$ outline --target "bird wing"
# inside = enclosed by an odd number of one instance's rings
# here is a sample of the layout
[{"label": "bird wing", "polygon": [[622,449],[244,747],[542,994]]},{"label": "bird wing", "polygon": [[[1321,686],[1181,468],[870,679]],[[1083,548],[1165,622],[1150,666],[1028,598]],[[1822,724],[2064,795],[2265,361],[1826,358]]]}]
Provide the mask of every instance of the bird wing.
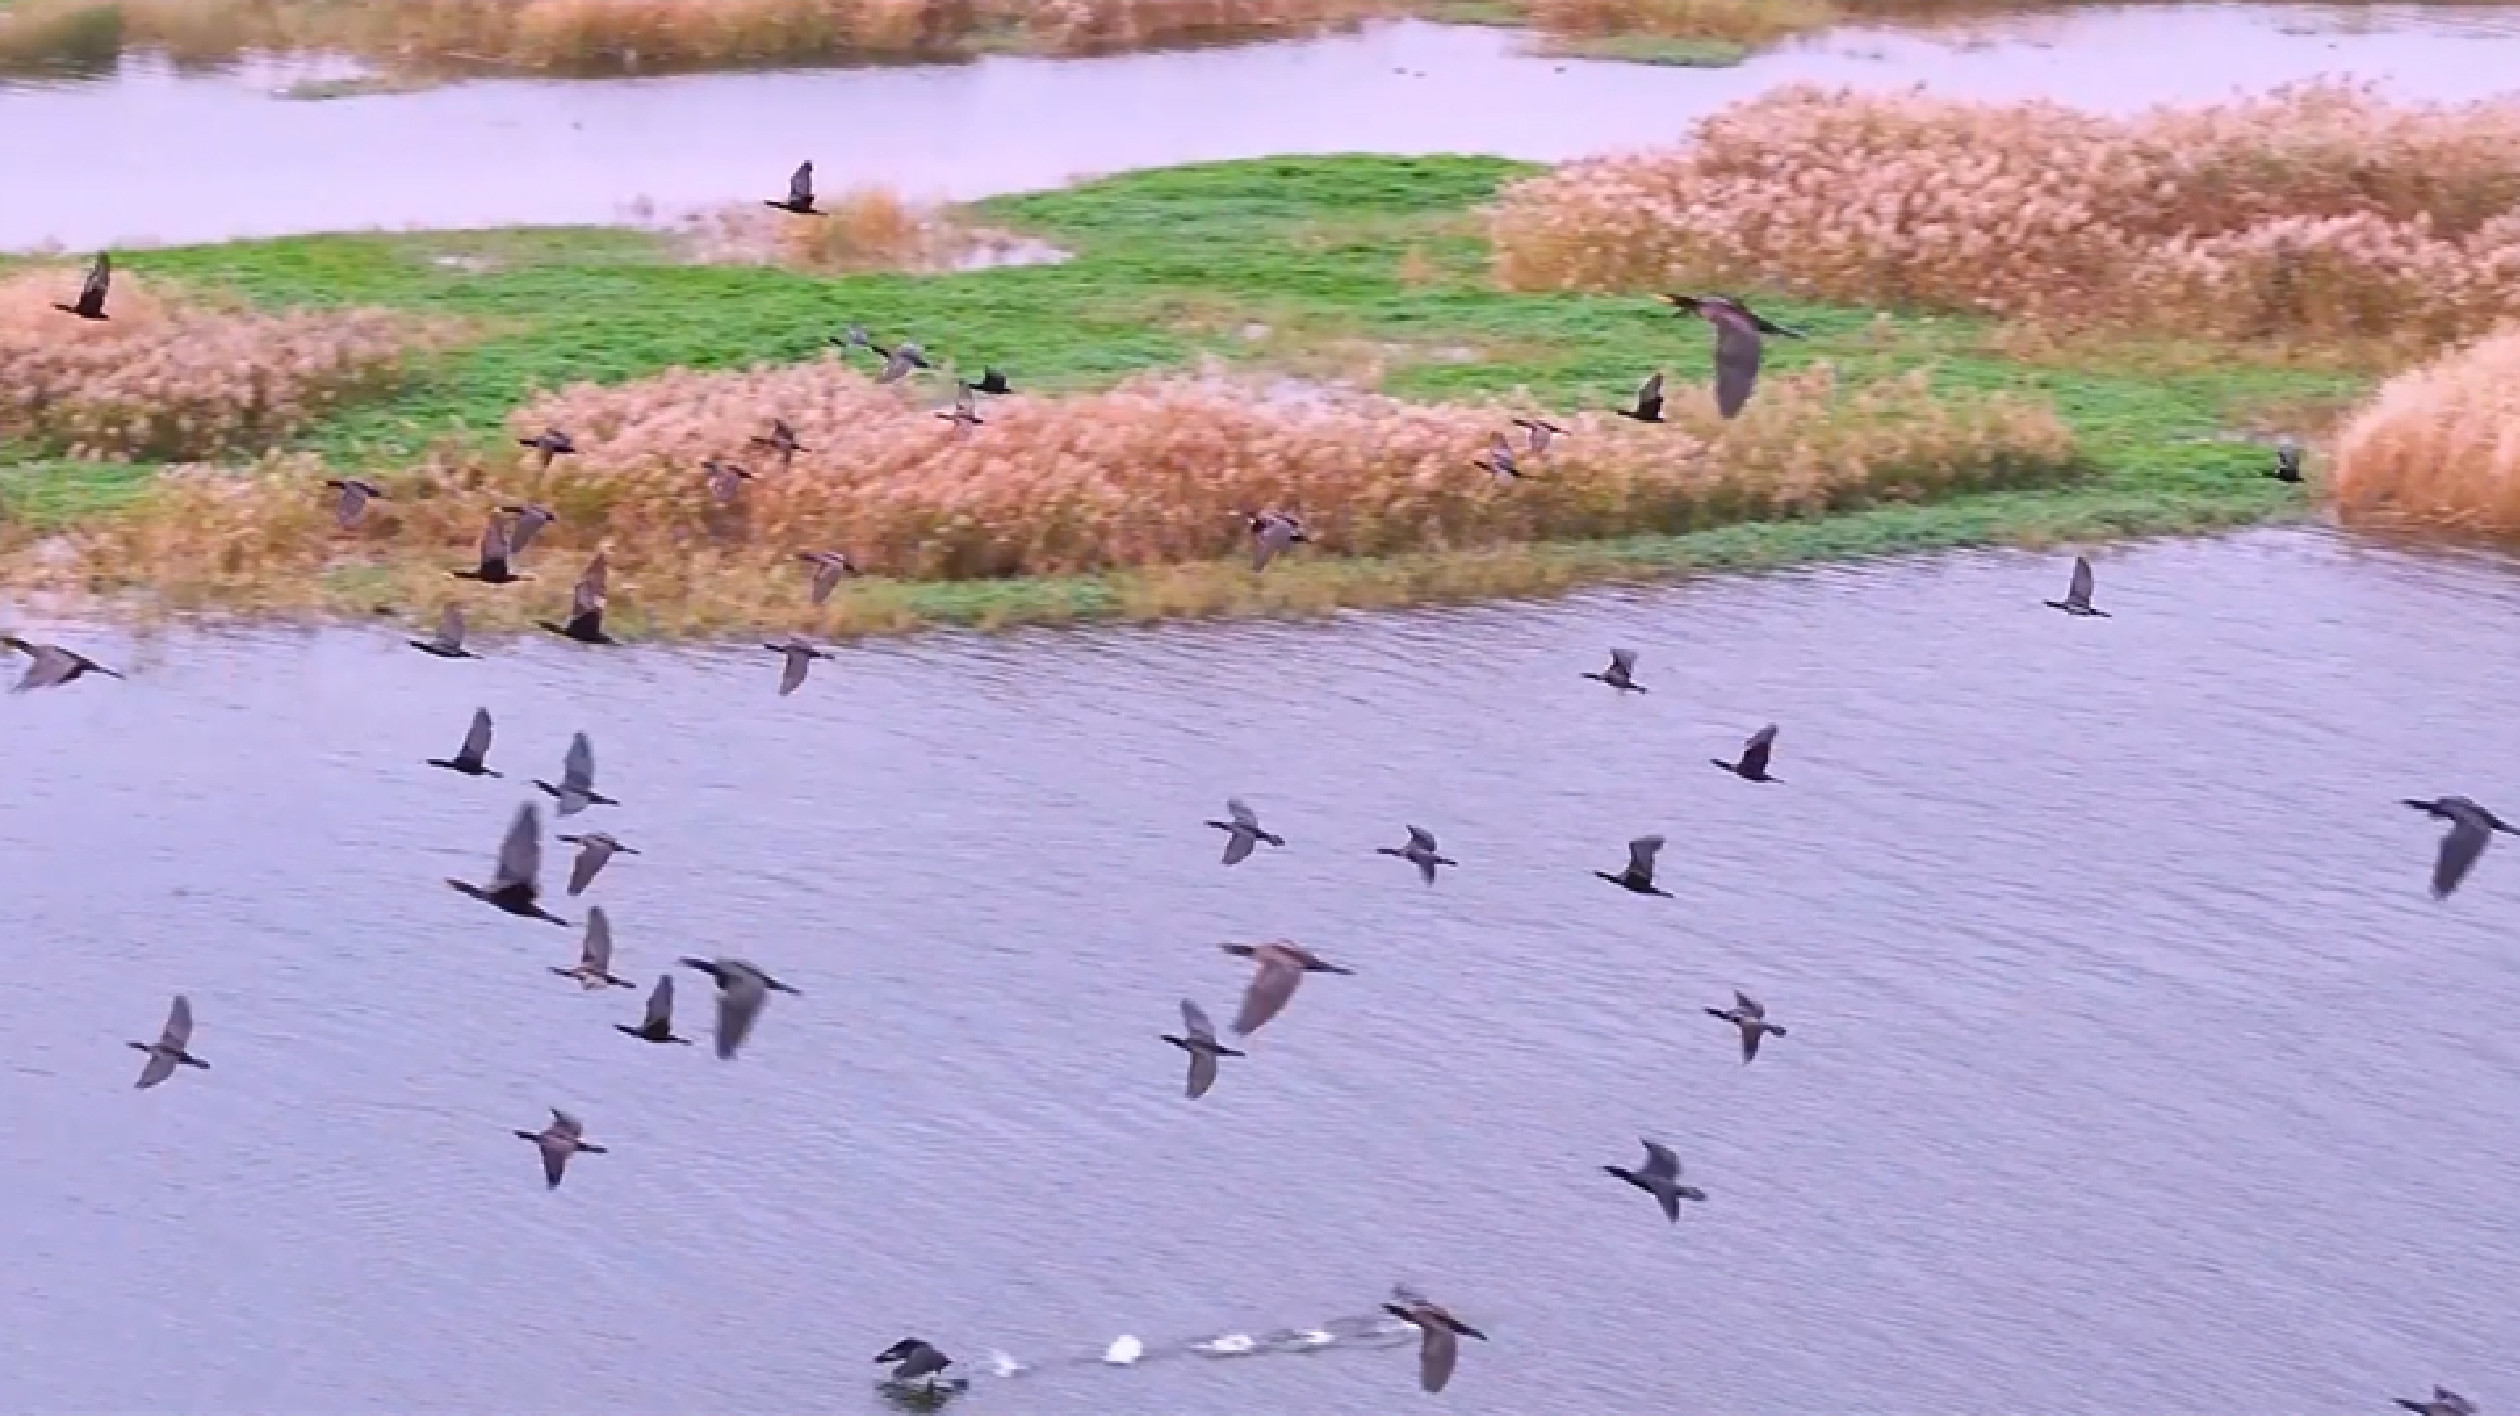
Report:
[{"label": "bird wing", "polygon": [[179,1052],[186,1049],[194,1029],[193,1012],[187,996],[179,994],[173,998],[167,1018],[161,1032],[160,1046]]},{"label": "bird wing", "polygon": [[1259,822],[1255,812],[1242,799],[1233,798],[1228,801],[1227,808],[1230,819],[1239,827],[1256,832],[1259,828]]},{"label": "bird wing", "polygon": [[1268,563],[1292,542],[1291,529],[1284,521],[1272,516],[1265,516],[1256,520],[1252,527],[1254,571],[1264,570]]},{"label": "bird wing", "polygon": [[55,686],[67,681],[78,666],[78,658],[57,645],[37,645],[28,650],[32,660],[13,690],[19,692]]},{"label": "bird wing", "polygon": [[789,198],[791,203],[801,206],[810,206],[814,199],[813,163],[809,160],[801,164],[792,175],[789,187]]},{"label": "bird wing", "polygon": [[915,365],[916,353],[913,347],[906,344],[896,347],[888,356],[885,364],[876,381],[881,384],[894,382],[906,376]]},{"label": "bird wing", "polygon": [[177,1064],[173,1056],[163,1052],[153,1050],[149,1054],[143,1069],[135,1085],[138,1090],[154,1086],[168,1079],[176,1069]]},{"label": "bird wing", "polygon": [[337,525],[346,529],[355,522],[368,500],[368,493],[364,486],[354,480],[345,480],[340,483],[336,514]]},{"label": "bird wing", "polygon": [[[590,837],[581,839],[579,851],[573,860],[566,893],[572,896],[580,895],[592,881],[608,861],[611,851],[602,841]],[[589,916],[590,931],[600,910],[598,906]]]},{"label": "bird wing", "polygon": [[488,520],[479,543],[479,570],[486,575],[503,571],[512,555],[504,517],[494,513]]},{"label": "bird wing", "polygon": [[1762,1042],[1766,1029],[1760,1025],[1757,1019],[1753,1018],[1740,1028],[1741,1036],[1741,1047],[1744,1065],[1754,1061]]},{"label": "bird wing", "polygon": [[837,563],[829,561],[817,561],[813,577],[811,594],[812,602],[817,605],[824,604],[839,584],[842,574],[841,568]]},{"label": "bird wing", "polygon": [[715,1039],[716,1053],[722,1059],[732,1059],[747,1038],[767,998],[767,988],[757,980],[739,975],[721,986],[718,1000]]},{"label": "bird wing", "polygon": [[494,727],[491,716],[485,708],[476,708],[459,753],[460,757],[478,762],[485,757],[492,744]]},{"label": "bird wing", "polygon": [[1681,1172],[1681,1166],[1675,1154],[1666,1146],[1650,1139],[1644,1139],[1643,1144],[1647,1154],[1647,1160],[1642,1172],[1646,1176],[1675,1181]]},{"label": "bird wing", "polygon": [[585,936],[582,944],[581,961],[584,967],[595,973],[608,973],[613,951],[613,943],[607,914],[601,905],[590,907],[587,915]]},{"label": "bird wing", "polygon": [[1765,1013],[1763,1005],[1745,993],[1736,988],[1735,993],[1737,1012],[1754,1019],[1764,1019]]},{"label": "bird wing", "polygon": [[590,560],[575,585],[573,592],[572,615],[583,615],[600,612],[606,605],[608,585],[608,554],[599,550]]},{"label": "bird wing", "polygon": [[1201,1098],[1213,1086],[1218,1074],[1218,1061],[1213,1053],[1203,1050],[1191,1049],[1186,1084],[1186,1095],[1191,1099]]},{"label": "bird wing", "polygon": [[572,1140],[580,1138],[584,1129],[581,1121],[573,1115],[555,1107],[551,1109],[552,1121],[546,1132],[552,1136]]},{"label": "bird wing", "polygon": [[466,628],[463,613],[459,605],[451,603],[443,609],[436,637],[439,647],[451,650],[461,648]]},{"label": "bird wing", "polygon": [[1623,675],[1631,675],[1637,661],[1637,653],[1632,650],[1616,648],[1611,650],[1612,667],[1614,671]]},{"label": "bird wing", "polygon": [[2070,603],[2088,604],[2095,587],[2094,571],[2087,557],[2078,555],[2070,578],[2067,598]]},{"label": "bird wing", "polygon": [[1248,1036],[1279,1014],[1287,1005],[1305,973],[1301,966],[1290,960],[1264,955],[1246,992],[1234,1024],[1234,1032]]},{"label": "bird wing", "polygon": [[1256,835],[1252,830],[1239,826],[1230,830],[1222,859],[1223,864],[1230,866],[1238,863],[1251,855],[1255,847]]},{"label": "bird wing", "polygon": [[1664,838],[1659,835],[1650,835],[1634,839],[1629,844],[1629,870],[1633,873],[1649,878],[1653,872],[1657,855],[1664,844]]},{"label": "bird wing", "polygon": [[563,787],[573,788],[582,793],[592,791],[595,769],[591,741],[585,732],[576,732],[564,758]]},{"label": "bird wing", "polygon": [[1421,827],[1410,825],[1407,829],[1411,846],[1429,853],[1437,852],[1439,848],[1436,839],[1432,833]]},{"label": "bird wing", "polygon": [[1640,387],[1637,396],[1637,412],[1649,418],[1659,413],[1664,401],[1664,376],[1659,371],[1648,377]]},{"label": "bird wing", "polygon": [[561,1183],[571,1149],[548,1140],[538,1139],[537,1143],[547,1188],[555,1188]]},{"label": "bird wing", "polygon": [[521,805],[500,847],[493,884],[495,889],[521,884],[530,889],[537,888],[541,861],[541,847],[539,813],[532,802]]},{"label": "bird wing", "polygon": [[670,973],[660,974],[658,982],[646,1001],[643,1023],[646,1027],[669,1031],[674,993],[674,980]]},{"label": "bird wing", "polygon": [[1184,999],[1179,1006],[1187,1034],[1194,1039],[1214,1040],[1215,1033],[1211,1022],[1201,1006],[1192,1000]]},{"label": "bird wing", "polygon": [[1422,1332],[1420,1362],[1421,1387],[1428,1393],[1440,1392],[1449,1381],[1458,1358],[1458,1338],[1438,1321],[1430,1317],[1420,1322]]},{"label": "bird wing", "polygon": [[1717,401],[1720,414],[1727,418],[1735,416],[1748,401],[1755,386],[1762,361],[1763,341],[1756,328],[1746,323],[1727,320],[1717,322],[1715,360]]},{"label": "bird wing", "polygon": [[546,509],[536,504],[525,504],[506,508],[515,517],[510,536],[510,555],[522,554],[545,526],[556,518]]},{"label": "bird wing", "polygon": [[112,274],[112,265],[109,253],[100,252],[93,262],[83,282],[79,304],[100,309],[109,292]]},{"label": "bird wing", "polygon": [[2469,816],[2457,816],[2441,843],[2432,880],[2432,890],[2436,897],[2446,897],[2455,890],[2486,847],[2491,835],[2490,828]]},{"label": "bird wing", "polygon": [[1776,725],[1771,724],[1754,733],[1745,745],[1740,764],[1744,771],[1753,774],[1764,774],[1770,759],[1778,729]]},{"label": "bird wing", "polygon": [[813,659],[810,650],[801,644],[792,644],[783,649],[784,663],[780,682],[779,693],[784,696],[792,693],[805,682]]}]

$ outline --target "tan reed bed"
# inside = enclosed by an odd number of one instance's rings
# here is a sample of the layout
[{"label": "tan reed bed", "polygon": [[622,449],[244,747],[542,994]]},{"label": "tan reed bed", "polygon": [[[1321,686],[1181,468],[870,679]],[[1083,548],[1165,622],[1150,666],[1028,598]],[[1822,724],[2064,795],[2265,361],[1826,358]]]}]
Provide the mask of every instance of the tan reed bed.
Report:
[{"label": "tan reed bed", "polygon": [[193,63],[223,61],[250,52],[343,51],[406,70],[507,66],[568,72],[703,68],[845,60],[945,58],[998,47],[1054,54],[1091,53],[1309,33],[1381,12],[1380,0],[20,0],[0,14],[0,65],[101,57],[125,48],[156,49]]},{"label": "tan reed bed", "polygon": [[83,321],[52,307],[76,294],[83,269],[49,267],[20,271],[0,280],[0,438],[84,458],[206,459],[258,448],[305,425],[341,403],[391,384],[413,356],[452,337],[449,328],[388,311],[339,309],[266,312],[168,294],[143,278],[117,273],[106,322]]},{"label": "tan reed bed", "polygon": [[1508,188],[1491,216],[1498,277],[1512,289],[1619,290],[1691,286],[1782,289],[1813,298],[1999,314],[2061,330],[2093,329],[2354,348],[2397,358],[2475,335],[2520,312],[2520,101],[2401,106],[2361,89],[2322,83],[2217,106],[2111,119],[2044,102],[1981,104],[1925,96],[1789,88],[1713,115],[1681,146],[1577,162]]},{"label": "tan reed bed", "polygon": [[[958,438],[924,396],[827,361],[723,375],[677,371],[635,383],[555,392],[519,412],[515,428],[567,427],[584,451],[542,471],[510,449],[489,463],[459,458],[381,479],[389,494],[356,533],[334,532],[318,466],[283,459],[249,472],[170,477],[138,507],[13,558],[8,576],[22,585],[101,592],[140,588],[176,604],[298,609],[432,605],[447,597],[492,504],[520,497],[547,502],[561,515],[530,555],[549,587],[540,597],[481,594],[484,624],[515,623],[526,603],[547,616],[587,550],[608,547],[629,622],[665,629],[883,626],[903,610],[902,583],[1114,574],[1134,603],[1173,609],[1279,596],[1244,567],[1243,512],[1268,506],[1300,511],[1318,543],[1290,559],[1394,558],[1396,582],[1546,588],[1565,566],[1512,568],[1530,543],[1673,531],[2058,479],[2075,467],[2071,433],[2047,406],[2008,396],[1936,397],[1919,376],[1845,390],[1826,366],[1771,380],[1742,419],[1723,425],[1703,390],[1675,389],[1668,425],[1648,428],[1596,413],[1557,415],[1572,432],[1521,486],[1497,487],[1470,464],[1511,408],[1405,404],[1375,396],[1177,375],[1141,377],[1104,392],[1068,398],[1009,397],[984,404],[985,427]],[[842,549],[878,578],[819,617],[807,612],[798,550]],[[732,456],[760,473],[730,508],[709,496],[699,461]],[[808,449],[787,470],[748,440],[785,417]],[[1377,571],[1364,559],[1337,573],[1296,572],[1297,596]]]},{"label": "tan reed bed", "polygon": [[2513,328],[2389,380],[2348,423],[2336,441],[2331,479],[2333,499],[2342,520],[2365,525],[2435,527],[2502,537],[2520,534],[2520,329]]}]

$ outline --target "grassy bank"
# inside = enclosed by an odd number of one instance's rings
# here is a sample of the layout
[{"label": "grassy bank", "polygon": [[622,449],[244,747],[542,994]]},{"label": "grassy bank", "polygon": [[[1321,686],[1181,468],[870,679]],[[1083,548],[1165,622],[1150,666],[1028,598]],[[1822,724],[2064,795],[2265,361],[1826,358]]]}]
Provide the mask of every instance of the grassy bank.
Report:
[{"label": "grassy bank", "polygon": [[[1542,591],[1593,581],[1907,548],[2194,529],[2293,513],[2297,494],[2261,477],[2265,450],[2231,436],[2309,431],[2362,387],[2353,375],[2235,365],[2197,347],[2032,358],[2003,353],[1985,323],[1783,301],[1772,312],[1813,335],[1777,344],[1753,414],[1725,430],[1706,407],[1707,331],[1629,296],[1498,291],[1478,208],[1529,168],[1479,159],[1329,158],[1220,164],[1150,172],[983,204],[973,220],[1034,235],[1073,254],[1066,263],[921,277],[681,264],[664,238],[613,229],[320,237],[135,254],[126,263],[142,277],[277,305],[397,310],[468,329],[470,340],[369,401],[331,409],[292,437],[286,461],[256,477],[177,480],[192,491],[136,490],[131,471],[50,461],[0,475],[15,542],[2,568],[17,585],[145,595],[155,605],[433,614],[485,505],[501,495],[574,493],[540,482],[510,440],[519,411],[584,379],[615,386],[665,373],[811,365],[844,322],[921,341],[964,373],[997,364],[1032,397],[999,403],[959,456],[978,488],[1096,456],[1081,423],[1068,441],[989,441],[1082,409],[1108,425],[1117,384],[1208,361],[1437,406],[1374,416],[1435,431],[1379,476],[1407,517],[1334,519],[1324,542],[1254,577],[1219,526],[1216,555],[1061,572],[1059,555],[1018,542],[1032,576],[922,580],[934,566],[858,582],[818,613],[807,608],[782,542],[641,518],[607,528],[612,504],[591,502],[546,533],[531,557],[544,583],[466,600],[488,625],[550,614],[581,554],[628,537],[642,553],[615,556],[616,615],[625,626],[668,632],[790,627],[820,632],[1156,614],[1299,610]],[[1774,466],[1773,485],[1617,503],[1631,520],[1568,538],[1512,534],[1524,488],[1492,489],[1473,467],[1479,432],[1443,421],[1467,409],[1498,429],[1513,408],[1587,419],[1561,448],[1569,489],[1529,484],[1534,505],[1598,491],[1633,435],[1662,436],[1715,466]],[[2052,408],[2071,441],[2065,462],[2004,462],[1957,481],[1902,467],[1900,437],[1864,441],[1827,392],[1905,381],[1952,409]],[[1286,486],[1332,495],[1331,466],[1290,484],[1265,427],[1213,464],[1180,462],[1183,497]],[[384,505],[366,532],[326,540],[319,464],[375,471],[400,504],[467,498],[463,517]],[[1669,374],[1676,427],[1639,430],[1600,416],[1655,368]],[[301,513],[260,510],[226,524],[179,500],[207,486],[255,509],[284,494]],[[677,452],[618,477],[682,477],[689,500],[652,506],[706,511],[697,476]],[[1891,470],[1851,482],[1826,480],[1851,457]],[[593,430],[629,448],[632,428]],[[1182,421],[1165,403],[1150,425]]]}]

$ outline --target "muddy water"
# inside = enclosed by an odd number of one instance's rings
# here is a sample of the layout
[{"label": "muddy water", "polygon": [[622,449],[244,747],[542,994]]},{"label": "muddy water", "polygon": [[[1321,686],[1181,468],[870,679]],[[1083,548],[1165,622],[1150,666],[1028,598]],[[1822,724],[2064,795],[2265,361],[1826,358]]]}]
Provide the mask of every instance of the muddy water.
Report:
[{"label": "muddy water", "polygon": [[[1465,1416],[1620,1410],[1894,1413],[2355,1412],[2442,1379],[2494,1410],[2520,1402],[2520,1233],[2509,1204],[2520,1183],[2520,844],[2497,843],[2452,902],[2425,896],[2434,829],[2395,799],[2455,791],[2520,810],[2520,671],[2507,649],[2520,572],[2499,559],[2413,558],[2297,531],[2127,549],[2101,558],[2102,621],[2055,615],[2059,557],[1949,556],[1523,606],[1295,624],[930,638],[847,649],[786,700],[761,650],[589,651],[543,637],[449,664],[376,632],[157,635],[50,625],[133,676],[0,700],[9,763],[0,776],[0,1189],[0,1410],[180,1412],[881,1412],[868,1357],[906,1332],[1032,1369],[975,1376],[965,1413],[1385,1413],[1417,1401],[1410,1355],[1345,1324],[1317,1355],[1208,1359],[1180,1344],[1366,1316],[1395,1278],[1429,1287],[1486,1330],[1441,1405]],[[737,1062],[620,1037],[633,994],[584,995],[549,974],[575,936],[490,912],[439,883],[482,870],[508,813],[584,727],[618,806],[585,815],[642,850],[598,879],[627,974],[646,982],[681,952],[746,954],[792,981]],[[1357,971],[1313,980],[1195,1105],[1164,1033],[1185,994],[1224,1014],[1242,975],[1215,942],[1287,934]],[[1639,1134],[1670,1141],[1711,1196],[1675,1226],[1596,1167],[1633,1161]],[[198,1004],[203,1071],[138,1094],[129,1050],[180,988]],[[518,1140],[557,1104],[602,1144],[551,1194]],[[1746,1069],[1705,1005],[1757,993],[1791,1032]],[[1664,901],[1625,895],[1591,877],[1643,830],[1667,833]],[[1204,818],[1245,795],[1288,843],[1227,870]],[[499,715],[491,782],[430,770],[478,704]],[[1742,784],[1706,765],[1763,721],[1783,724],[1775,786]],[[1432,889],[1375,850],[1415,821],[1463,863]],[[1579,677],[1615,642],[1638,646],[1650,694],[1623,698]],[[1123,1333],[1154,1350],[1127,1370],[1092,1360]]]},{"label": "muddy water", "polygon": [[920,195],[966,197],[1056,184],[1079,175],[1191,161],[1310,151],[1479,152],[1550,161],[1679,135],[1702,114],[1786,82],[1924,86],[1956,95],[2007,98],[2044,95],[2107,110],[2218,96],[2326,74],[2365,78],[2407,95],[2458,100],[2520,86],[2520,10],[2389,11],[2147,6],[2001,26],[1959,40],[1851,30],[1796,43],[1726,71],[1535,59],[1509,32],[1404,22],[1311,42],[1081,61],[995,59],[964,66],[679,77],[601,82],[478,82],[422,93],[307,102],[271,98],[307,71],[263,65],[229,77],[189,78],[140,60],[105,81],[0,87],[0,249],[191,241],[345,228],[592,222],[777,195],[793,162],[811,154],[827,186],[880,181]]}]

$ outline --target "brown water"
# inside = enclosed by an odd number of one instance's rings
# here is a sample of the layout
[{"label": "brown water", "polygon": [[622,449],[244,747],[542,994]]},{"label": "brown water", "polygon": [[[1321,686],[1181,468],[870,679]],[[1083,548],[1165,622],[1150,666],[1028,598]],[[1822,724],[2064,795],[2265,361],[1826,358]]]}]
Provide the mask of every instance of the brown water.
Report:
[{"label": "brown water", "polygon": [[[2457,791],[2520,810],[2520,669],[2507,648],[2520,571],[2501,558],[2415,557],[2284,531],[2107,553],[2096,621],[2053,614],[2061,557],[1963,554],[1476,610],[1259,625],[923,638],[848,649],[787,700],[761,650],[591,651],[541,637],[447,664],[371,631],[158,634],[51,626],[134,676],[0,701],[0,905],[11,960],[0,1000],[1,1410],[283,1413],[880,1411],[869,1356],[912,1331],[971,1361],[997,1348],[1033,1370],[975,1378],[967,1413],[1384,1413],[1420,1402],[1408,1353],[1350,1339],[1316,1355],[1205,1361],[1177,1344],[1368,1313],[1395,1278],[1423,1284],[1488,1330],[1439,1404],[1449,1412],[2365,1412],[2442,1379],[2496,1411],[2520,1403],[2520,1042],[2520,844],[2498,843],[2452,902],[2425,897],[2435,829],[2395,798]],[[746,954],[794,982],[736,1063],[620,1038],[633,996],[586,997],[548,974],[575,936],[491,913],[438,883],[483,868],[507,813],[583,727],[620,806],[588,815],[640,848],[595,883],[636,978],[689,951]],[[1185,993],[1222,1012],[1242,978],[1216,941],[1286,934],[1358,970],[1314,980],[1197,1105],[1160,1034]],[[209,1070],[136,1094],[130,1051],[179,988],[195,998]],[[1670,1140],[1712,1197],[1674,1226],[1596,1166],[1633,1161],[1639,1134]],[[555,1103],[611,1146],[548,1195],[515,1129]],[[1665,831],[1668,902],[1627,896],[1591,878],[1641,830]],[[1738,985],[1792,1029],[1748,1069],[1707,1006]],[[1202,825],[1233,793],[1289,840],[1228,871]],[[497,783],[431,771],[477,703],[498,714]],[[1432,890],[1374,851],[1413,821],[1464,863]],[[1751,787],[1705,765],[1773,719],[1783,785]],[[1650,695],[1623,698],[1580,678],[1613,642],[1638,646]],[[1159,1349],[1133,1370],[1090,1360],[1123,1332]]]},{"label": "brown water", "polygon": [[134,61],[108,81],[0,86],[1,249],[197,241],[346,228],[596,222],[778,195],[794,162],[812,155],[827,188],[876,181],[919,195],[962,198],[1059,184],[1080,175],[1185,162],[1297,152],[1478,152],[1549,161],[1681,136],[1700,115],[1787,82],[1907,86],[1987,99],[2048,96],[2107,110],[2211,99],[2323,75],[2365,78],[2408,96],[2459,100],[2520,87],[2520,9],[2435,11],[2143,5],[1999,27],[1963,39],[1849,30],[1790,45],[1730,70],[1695,70],[1529,58],[1510,32],[1405,22],[1303,43],[1077,61],[1002,58],[963,66],[712,75],[595,82],[478,82],[412,94],[307,102],[270,98],[307,70],[263,65],[230,77],[180,77],[161,65]]}]

